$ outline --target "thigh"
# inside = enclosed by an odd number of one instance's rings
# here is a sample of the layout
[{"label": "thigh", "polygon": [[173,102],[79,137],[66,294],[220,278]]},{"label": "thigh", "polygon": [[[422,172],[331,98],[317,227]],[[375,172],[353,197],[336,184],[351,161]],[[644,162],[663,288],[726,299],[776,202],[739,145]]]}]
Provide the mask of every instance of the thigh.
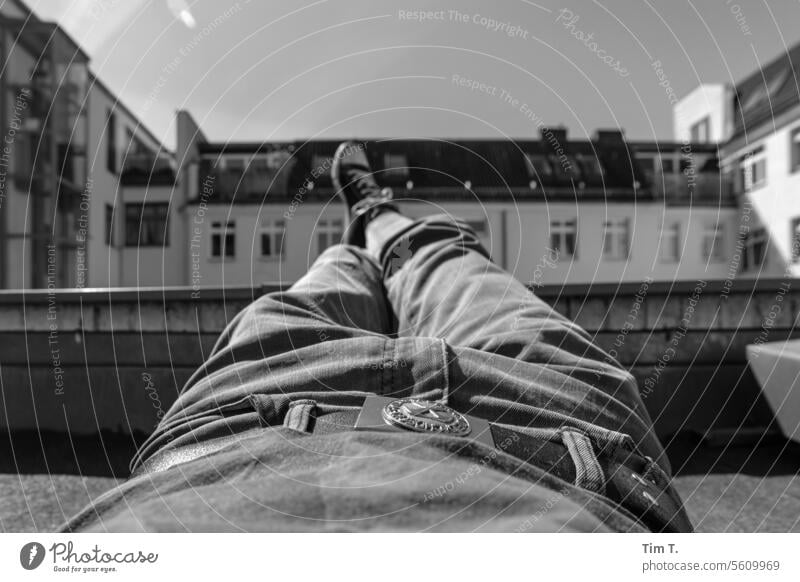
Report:
[{"label": "thigh", "polygon": [[[265,415],[257,406],[283,406],[304,394],[323,393],[332,400],[347,402],[354,401],[352,392],[377,390],[380,374],[375,374],[387,357],[387,333],[390,320],[380,273],[375,261],[355,247],[335,246],[324,252],[304,277],[287,290],[264,295],[249,305],[230,322],[203,363],[189,380],[139,454],[143,458],[181,435],[192,434],[197,441],[219,436],[218,431],[235,432],[255,427]],[[254,398],[260,395],[275,395],[268,399]]]}]

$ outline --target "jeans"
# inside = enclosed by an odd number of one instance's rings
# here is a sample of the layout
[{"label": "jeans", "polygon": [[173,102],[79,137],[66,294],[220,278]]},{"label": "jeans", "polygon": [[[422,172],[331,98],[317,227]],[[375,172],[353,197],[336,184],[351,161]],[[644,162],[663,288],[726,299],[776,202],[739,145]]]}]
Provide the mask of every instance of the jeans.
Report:
[{"label": "jeans", "polygon": [[[443,215],[418,220],[400,230],[383,246],[378,261],[361,248],[341,244],[327,249],[292,288],[260,297],[232,319],[209,355],[131,463],[138,472],[150,458],[236,437],[239,443],[163,471],[142,473],[102,498],[67,525],[67,529],[402,529],[620,531],[691,531],[691,525],[670,482],[670,467],[633,379],[578,326],[559,314],[493,262],[468,225]],[[491,422],[495,437],[510,445],[491,451],[464,438],[411,433],[375,434],[352,432],[352,421],[368,394],[438,400],[460,412]],[[208,488],[212,484],[227,490],[224,494]],[[322,497],[326,509],[313,509]],[[261,485],[250,483],[257,472]]]}]

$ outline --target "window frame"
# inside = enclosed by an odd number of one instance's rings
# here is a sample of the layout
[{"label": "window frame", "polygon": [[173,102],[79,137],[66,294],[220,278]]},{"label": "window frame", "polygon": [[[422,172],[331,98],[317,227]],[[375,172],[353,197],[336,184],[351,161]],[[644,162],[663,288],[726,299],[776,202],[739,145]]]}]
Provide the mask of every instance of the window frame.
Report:
[{"label": "window frame", "polygon": [[114,247],[114,206],[106,201],[104,208],[105,208],[105,228],[104,237],[106,246]]},{"label": "window frame", "polygon": [[[125,204],[125,247],[148,248],[165,248],[169,246],[169,232],[170,228],[169,211],[169,202],[129,202]],[[147,218],[153,218],[147,215],[155,212],[157,210],[163,210],[163,228],[158,228],[154,231],[160,234],[161,238],[160,242],[142,243],[142,228],[144,223]],[[133,226],[132,221],[135,217],[137,226],[136,231],[136,241],[133,240]],[[138,209],[138,213],[134,216],[133,211]],[[158,216],[159,220],[162,216]]]},{"label": "window frame", "polygon": [[[329,218],[319,220],[314,232],[315,236],[317,256],[321,255],[326,249],[340,243],[344,234],[344,221],[340,218]],[[323,234],[326,237],[328,245],[324,246],[320,245],[320,238]]]},{"label": "window frame", "polygon": [[[210,261],[222,261],[236,258],[236,219],[221,219],[219,220],[212,220],[209,231],[209,247],[208,256]],[[215,239],[219,241],[218,246],[219,250],[219,254],[215,254]]]},{"label": "window frame", "polygon": [[[741,157],[739,161],[739,170],[742,182],[742,190],[745,194],[762,188],[767,185],[767,157],[765,148],[762,146],[752,150]],[[763,176],[754,182],[753,173],[754,169],[759,165],[763,165]]]},{"label": "window frame", "polygon": [[109,172],[116,175],[119,173],[119,161],[117,137],[117,116],[113,109],[109,108],[107,113],[105,137],[106,137],[106,167]]},{"label": "window frame", "polygon": [[602,255],[604,260],[623,262],[630,260],[631,250],[631,230],[630,226],[631,222],[629,217],[625,217],[618,219],[606,219],[603,223],[603,240]]},{"label": "window frame", "polygon": [[[259,227],[259,234],[258,238],[259,250],[259,256],[261,260],[278,260],[284,257],[286,224],[283,219],[268,219],[262,221]],[[271,252],[268,254],[264,254],[264,236],[269,237]],[[278,252],[274,252],[276,248]]]},{"label": "window frame", "polygon": [[[558,253],[558,257],[563,257],[575,260],[578,255],[579,234],[578,227],[578,217],[569,219],[551,219],[550,223],[549,240],[550,248]],[[568,238],[571,234],[573,238],[572,247],[572,252],[567,252]]]},{"label": "window frame", "polygon": [[790,130],[789,136],[790,168],[790,173],[795,173],[800,172],[800,125]]},{"label": "window frame", "polygon": [[[703,226],[701,239],[702,251],[702,258],[708,262],[724,262],[726,259],[723,253],[725,244],[726,231],[725,226],[722,222],[717,221],[713,222],[706,222]],[[713,236],[712,244],[710,249],[707,248],[706,241],[709,236]]]},{"label": "window frame", "polygon": [[[746,271],[761,270],[767,264],[769,249],[769,234],[766,228],[762,227],[757,227],[751,229],[743,235],[742,260],[742,270]],[[764,245],[760,250],[759,260],[755,261],[757,245]]]},{"label": "window frame", "polygon": [[392,180],[407,180],[410,176],[410,172],[408,160],[408,156],[404,153],[400,152],[386,152],[383,156],[383,170],[382,175],[385,179]]},{"label": "window frame", "polygon": [[[663,263],[673,264],[680,263],[682,257],[681,236],[683,230],[682,225],[679,221],[674,221],[669,224],[667,228],[662,227],[659,242],[659,261]],[[665,252],[665,249],[671,249],[672,253],[668,256]]]}]

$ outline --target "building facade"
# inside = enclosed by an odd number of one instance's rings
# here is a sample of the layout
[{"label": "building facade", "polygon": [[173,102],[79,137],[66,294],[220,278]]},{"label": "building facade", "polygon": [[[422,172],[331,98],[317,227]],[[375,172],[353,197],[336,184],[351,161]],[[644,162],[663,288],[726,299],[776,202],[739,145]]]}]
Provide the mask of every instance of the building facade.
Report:
[{"label": "building facade", "polygon": [[700,85],[676,106],[675,128],[678,139],[691,139],[697,135],[699,127],[710,127],[708,133],[718,145],[723,175],[732,183],[740,213],[737,246],[742,255],[741,275],[750,277],[765,276],[800,275],[800,170],[800,43],[733,86],[715,85]]},{"label": "building facade", "polygon": [[0,4],[0,44],[4,66],[0,79],[0,123],[3,133],[0,149],[0,288],[29,288],[98,287],[131,284],[121,233],[125,220],[121,213],[135,214],[130,205],[136,201],[136,188],[127,189],[125,181],[140,179],[145,171],[153,196],[162,196],[167,183],[175,184],[170,154],[90,71],[88,56],[58,25],[39,20],[21,1],[11,0]]},{"label": "building facade", "polygon": [[[375,140],[365,147],[379,181],[392,188],[401,208],[412,217],[441,212],[464,219],[479,233],[496,262],[530,284],[712,279],[730,277],[739,213],[729,185],[719,172],[715,145],[699,144],[626,142],[621,132],[599,132],[593,140],[570,141],[564,129],[544,129],[541,139],[524,141],[490,140]],[[191,146],[191,179],[183,220],[193,230],[187,284],[198,286],[230,284],[255,285],[268,281],[294,282],[323,250],[342,238],[344,212],[330,181],[330,165],[338,140],[283,143],[213,143],[199,137]]]}]

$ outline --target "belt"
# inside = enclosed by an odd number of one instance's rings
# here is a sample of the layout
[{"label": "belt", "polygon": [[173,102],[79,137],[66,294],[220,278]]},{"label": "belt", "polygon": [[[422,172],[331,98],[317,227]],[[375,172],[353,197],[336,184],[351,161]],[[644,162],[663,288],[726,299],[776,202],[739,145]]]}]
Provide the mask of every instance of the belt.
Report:
[{"label": "belt", "polygon": [[[628,438],[610,439],[575,426],[562,426],[548,429],[517,427],[489,422],[483,419],[460,413],[441,403],[412,398],[396,399],[369,395],[360,409],[324,411],[312,400],[299,400],[292,403],[284,420],[284,427],[317,435],[356,431],[393,432],[415,432],[427,437],[436,436],[450,437],[480,444],[542,469],[582,489],[601,495],[624,508],[627,513],[653,531],[682,532],[693,530],[678,496],[665,473],[653,459],[639,453],[630,436],[606,431]],[[257,435],[268,429],[259,428],[159,451],[149,458],[134,471],[132,478],[163,471],[237,445],[242,439]]]}]

